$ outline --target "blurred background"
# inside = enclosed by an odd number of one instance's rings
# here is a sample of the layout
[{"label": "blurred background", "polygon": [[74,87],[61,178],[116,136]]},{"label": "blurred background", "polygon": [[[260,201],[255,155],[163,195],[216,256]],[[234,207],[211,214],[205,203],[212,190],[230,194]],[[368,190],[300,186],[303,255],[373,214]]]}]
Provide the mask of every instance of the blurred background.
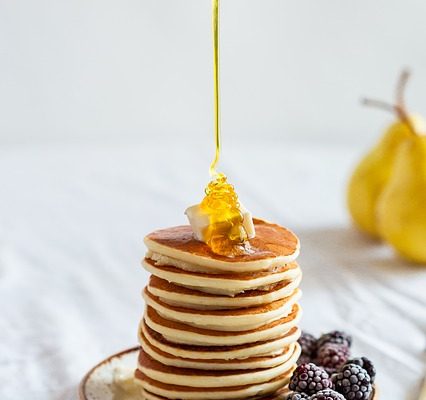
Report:
[{"label": "blurred background", "polygon": [[[0,1],[0,143],[101,140],[133,141],[178,138],[188,143],[195,139],[210,137],[212,122],[212,82],[210,1],[201,0],[110,0],[36,1]],[[399,1],[340,1],[224,0],[222,4],[221,45],[222,124],[225,141],[255,140],[261,136],[263,140],[283,141],[289,140],[354,143],[362,145],[371,141],[388,116],[376,111],[363,109],[359,104],[359,97],[365,95],[392,100],[395,78],[403,65],[411,66],[416,75],[408,91],[408,102],[416,110],[423,111],[425,98],[422,88],[426,86],[426,55],[424,51],[426,3],[421,0]]]},{"label": "blurred background", "polygon": [[[148,231],[185,222],[184,209],[201,200],[213,154],[213,108],[211,0],[1,0],[0,5],[0,304],[7,304],[0,320],[0,365],[0,399],[67,400],[76,399],[76,386],[85,372],[105,356],[136,344],[136,332],[143,308],[140,293],[149,275],[138,264],[145,251],[142,239]],[[414,72],[406,94],[410,110],[426,113],[426,23],[426,2],[419,0],[398,1],[278,0],[221,0],[221,75],[223,152],[219,168],[228,175],[243,202],[253,214],[290,227],[300,236],[302,247],[300,262],[303,268],[303,328],[316,334],[334,329],[344,329],[354,336],[354,356],[368,356],[376,362],[382,398],[416,400],[425,371],[426,325],[425,269],[397,258],[391,248],[363,237],[351,225],[344,198],[349,176],[361,157],[395,117],[382,111],[361,107],[360,97],[368,96],[393,102],[395,84],[401,68],[408,65]]]}]

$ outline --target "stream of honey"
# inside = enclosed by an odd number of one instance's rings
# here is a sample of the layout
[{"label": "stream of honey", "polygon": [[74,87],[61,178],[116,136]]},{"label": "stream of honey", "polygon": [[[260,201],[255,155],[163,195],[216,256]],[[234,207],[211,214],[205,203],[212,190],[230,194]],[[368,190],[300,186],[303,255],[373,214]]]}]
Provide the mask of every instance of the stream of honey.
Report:
[{"label": "stream of honey", "polygon": [[214,94],[214,124],[215,146],[215,155],[209,170],[211,178],[217,175],[216,167],[219,160],[221,146],[220,127],[220,94],[219,71],[219,0],[212,0],[212,22],[213,44],[213,72]]},{"label": "stream of honey", "polygon": [[217,171],[217,165],[220,157],[221,143],[220,120],[220,96],[219,73],[219,14],[220,0],[212,0],[212,20],[213,42],[213,70],[214,92],[214,124],[215,146],[215,155],[209,169],[211,180],[205,190],[205,196],[201,203],[201,208],[209,217],[209,225],[204,233],[207,243],[214,253],[224,255],[233,256],[247,252],[248,247],[248,238],[247,233],[243,225],[243,216],[240,209],[240,204],[236,193],[233,186],[227,182],[227,178],[224,174]]}]

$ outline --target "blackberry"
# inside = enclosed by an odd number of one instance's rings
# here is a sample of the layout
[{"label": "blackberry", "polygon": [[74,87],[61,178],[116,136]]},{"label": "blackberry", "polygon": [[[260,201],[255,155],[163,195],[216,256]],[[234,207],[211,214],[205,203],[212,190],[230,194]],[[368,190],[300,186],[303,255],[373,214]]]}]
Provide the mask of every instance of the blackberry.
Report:
[{"label": "blackberry", "polygon": [[350,352],[349,348],[345,345],[340,345],[329,343],[321,347],[319,351],[317,360],[318,364],[322,366],[329,374],[337,371],[340,367],[344,365],[350,356]]},{"label": "blackberry", "polygon": [[327,389],[318,392],[311,397],[310,396],[310,400],[345,400],[344,396],[341,394],[333,390]]},{"label": "blackberry", "polygon": [[355,364],[346,364],[339,373],[333,375],[332,378],[335,390],[344,395],[347,400],[369,400],[372,392],[371,379],[367,371],[360,366]]},{"label": "blackberry", "polygon": [[318,349],[324,345],[330,343],[332,343],[340,345],[345,345],[350,348],[352,343],[352,337],[344,332],[342,331],[332,331],[330,332],[322,335],[319,339],[317,343]]},{"label": "blackberry", "polygon": [[297,365],[306,364],[310,363],[312,361],[311,357],[309,357],[305,355],[302,354],[299,358],[297,362]]},{"label": "blackberry", "polygon": [[299,345],[300,344],[302,351],[302,355],[309,357],[311,360],[315,359],[317,351],[317,339],[312,335],[306,332],[301,331],[303,332],[298,340]]},{"label": "blackberry", "polygon": [[376,374],[376,370],[373,363],[368,358],[364,357],[359,357],[361,358],[355,358],[347,361],[346,364],[351,364],[349,363],[355,364],[360,366],[364,369],[366,370],[370,377],[371,383],[373,384],[375,380]]},{"label": "blackberry", "polygon": [[323,368],[319,367],[312,363],[305,364],[299,365],[293,373],[289,385],[290,390],[299,392],[303,392],[309,395],[311,395],[319,391],[324,389],[331,388],[332,384],[331,380],[327,372]]},{"label": "blackberry", "polygon": [[298,392],[291,392],[286,398],[286,400],[309,400],[310,398],[307,394]]}]

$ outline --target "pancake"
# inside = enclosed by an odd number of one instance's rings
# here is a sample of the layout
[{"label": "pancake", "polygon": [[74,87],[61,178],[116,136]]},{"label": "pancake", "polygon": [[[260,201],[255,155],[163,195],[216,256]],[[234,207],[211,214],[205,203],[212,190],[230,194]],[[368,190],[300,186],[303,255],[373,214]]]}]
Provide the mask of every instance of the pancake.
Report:
[{"label": "pancake", "polygon": [[266,382],[277,378],[291,369],[295,364],[301,352],[300,347],[296,342],[291,354],[285,362],[274,367],[270,368],[248,370],[244,369],[240,370],[201,370],[197,369],[181,368],[165,365],[155,360],[141,349],[138,360],[138,368],[145,376],[162,383],[173,385],[189,386],[193,388],[205,388],[218,387],[225,388],[240,385],[249,385]]},{"label": "pancake", "polygon": [[278,225],[258,219],[253,219],[256,232],[256,236],[249,240],[253,253],[232,257],[221,256],[212,252],[208,245],[195,239],[191,227],[187,225],[158,230],[146,236],[144,241],[149,251],[186,263],[215,270],[219,270],[227,272],[243,272],[269,270],[277,266],[293,262],[299,254],[299,240],[291,231]]},{"label": "pancake", "polygon": [[295,303],[300,299],[301,295],[300,289],[295,289],[293,293],[288,297],[271,303],[254,307],[225,310],[196,310],[187,308],[172,306],[165,303],[145,289],[144,294],[145,303],[156,310],[162,316],[167,319],[184,323],[194,326],[215,330],[228,331],[237,331],[255,329],[267,323],[286,316],[290,313]]},{"label": "pancake", "polygon": [[183,287],[167,281],[156,276],[152,275],[149,282],[148,287],[149,292],[158,297],[165,303],[172,305],[195,309],[213,309],[211,310],[223,309],[249,307],[270,303],[287,297],[299,286],[302,276],[301,272],[295,279],[284,280],[272,285],[267,289],[260,290],[256,289],[243,292],[231,297],[223,295],[217,295]]},{"label": "pancake", "polygon": [[296,327],[291,328],[286,334],[270,340],[256,342],[230,346],[207,346],[179,344],[168,341],[160,334],[151,329],[143,320],[140,325],[139,334],[139,342],[142,336],[150,344],[163,352],[187,359],[204,360],[215,360],[219,359],[228,360],[243,360],[247,358],[259,356],[272,355],[279,353],[282,349],[297,341],[301,333],[300,329]]},{"label": "pancake", "polygon": [[299,322],[301,315],[301,310],[299,305],[295,304],[291,312],[286,316],[264,325],[255,329],[231,332],[200,328],[174,321],[169,320],[164,318],[155,311],[152,307],[148,306],[146,310],[144,318],[146,323],[150,328],[159,333],[169,341],[177,343],[220,346],[227,345],[237,345],[250,343],[272,339],[284,335]]},{"label": "pancake", "polygon": [[287,385],[289,381],[294,368],[278,377],[267,382],[250,385],[242,385],[222,388],[222,386],[206,388],[195,388],[186,386],[165,384],[154,380],[145,375],[140,371],[136,369],[135,376],[135,382],[143,387],[144,390],[155,395],[168,399],[179,400],[216,400],[239,399],[243,399],[270,394],[275,392]]},{"label": "pancake", "polygon": [[294,262],[277,267],[270,271],[264,271],[247,273],[209,274],[187,271],[171,266],[163,266],[158,265],[151,259],[145,258],[142,263],[144,268],[153,275],[172,283],[209,293],[227,295],[231,296],[248,290],[261,289],[285,280],[293,280],[301,274],[299,266]]},{"label": "pancake", "polygon": [[272,368],[287,362],[295,351],[296,343],[292,343],[290,346],[284,347],[274,355],[266,355],[254,357],[250,357],[245,359],[212,359],[208,360],[202,359],[190,359],[174,356],[173,354],[167,353],[150,344],[142,333],[140,340],[141,347],[145,353],[154,359],[165,365],[180,368],[206,370],[210,371],[229,370],[248,370]]},{"label": "pancake", "polygon": [[[264,396],[259,396],[247,398],[243,399],[245,400],[285,400],[289,392],[287,388],[283,388],[272,394],[271,394]],[[169,400],[164,397],[158,396],[151,393],[143,389],[142,388],[142,392],[143,400]]]}]

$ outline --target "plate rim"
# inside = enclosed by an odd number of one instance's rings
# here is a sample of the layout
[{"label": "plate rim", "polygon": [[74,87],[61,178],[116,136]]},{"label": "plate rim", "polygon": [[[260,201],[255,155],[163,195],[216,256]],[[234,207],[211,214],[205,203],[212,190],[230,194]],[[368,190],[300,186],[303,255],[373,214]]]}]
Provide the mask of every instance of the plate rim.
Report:
[{"label": "plate rim", "polygon": [[93,373],[97,369],[101,366],[109,362],[113,359],[130,353],[135,352],[140,350],[140,346],[136,346],[129,348],[113,354],[101,361],[94,366],[84,375],[79,384],[78,389],[79,400],[88,400],[85,391],[86,384],[88,380]]}]

